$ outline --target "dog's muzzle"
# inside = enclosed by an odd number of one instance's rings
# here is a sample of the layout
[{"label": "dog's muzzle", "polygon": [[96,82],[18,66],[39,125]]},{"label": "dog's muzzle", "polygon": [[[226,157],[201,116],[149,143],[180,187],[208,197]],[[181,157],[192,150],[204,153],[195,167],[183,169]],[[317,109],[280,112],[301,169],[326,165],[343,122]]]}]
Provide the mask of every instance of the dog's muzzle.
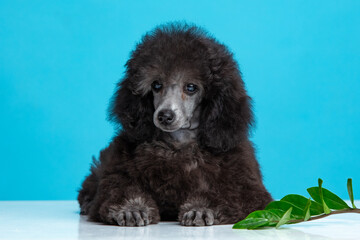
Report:
[{"label": "dog's muzzle", "polygon": [[176,116],[174,112],[175,111],[173,111],[169,109],[164,109],[159,112],[157,118],[160,124],[164,125],[165,126],[171,125],[174,121]]}]

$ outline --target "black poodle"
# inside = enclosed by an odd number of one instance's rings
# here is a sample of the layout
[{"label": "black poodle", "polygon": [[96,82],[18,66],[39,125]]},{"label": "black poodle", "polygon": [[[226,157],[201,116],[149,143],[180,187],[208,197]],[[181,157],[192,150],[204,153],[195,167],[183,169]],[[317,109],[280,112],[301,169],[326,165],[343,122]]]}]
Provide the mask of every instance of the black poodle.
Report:
[{"label": "black poodle", "polygon": [[78,198],[82,214],[89,215],[91,220],[123,226],[141,226],[157,223],[161,220],[170,221],[178,220],[184,226],[200,226],[218,224],[230,224],[239,221],[255,210],[263,208],[273,199],[263,185],[258,163],[255,157],[252,143],[248,138],[249,128],[253,121],[250,98],[246,93],[239,69],[232,55],[226,47],[197,27],[184,24],[169,24],[157,28],[143,37],[126,64],[126,73],[113,98],[109,111],[110,119],[122,127],[108,147],[101,151],[99,161],[94,161],[90,174],[83,183]]}]

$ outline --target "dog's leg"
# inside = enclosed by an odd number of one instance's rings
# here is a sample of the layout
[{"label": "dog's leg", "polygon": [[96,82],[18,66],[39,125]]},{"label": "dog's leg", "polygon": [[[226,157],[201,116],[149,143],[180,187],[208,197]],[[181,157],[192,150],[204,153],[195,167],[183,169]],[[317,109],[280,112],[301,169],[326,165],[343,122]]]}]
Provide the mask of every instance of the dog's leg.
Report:
[{"label": "dog's leg", "polygon": [[158,222],[160,220],[158,215],[157,208],[150,206],[154,204],[149,204],[147,200],[142,197],[133,198],[124,200],[122,204],[113,204],[109,206],[109,210],[107,218],[111,221],[115,222],[118,226],[145,226],[149,224],[153,224]]},{"label": "dog's leg", "polygon": [[80,214],[85,215],[87,215],[92,204],[92,202],[96,193],[97,186],[98,182],[96,177],[93,173],[87,177],[83,183],[78,195],[78,200],[80,207]]},{"label": "dog's leg", "polygon": [[193,194],[180,206],[178,218],[181,225],[186,226],[208,226],[220,224],[233,224],[245,218],[250,213],[253,211],[263,209],[272,199],[269,193],[265,190],[260,188],[261,189],[252,189],[252,191],[247,191],[239,192],[238,195],[233,193],[231,196],[224,193],[217,195],[209,193],[203,194]]},{"label": "dog's leg", "polygon": [[80,206],[80,214],[85,215],[89,214],[89,209],[90,209],[93,202],[93,200],[96,194],[97,189],[99,182],[99,178],[98,173],[99,169],[99,164],[95,158],[93,156],[93,163],[91,167],[91,172],[86,178],[82,184],[81,188],[79,191],[78,197],[77,199]]},{"label": "dog's leg", "polygon": [[150,195],[143,191],[136,182],[131,182],[120,174],[114,174],[112,175],[108,175],[100,181],[97,194],[93,206],[90,210],[90,217],[94,220],[101,221],[109,224],[113,224],[121,226],[145,226],[149,224],[155,224],[159,222],[160,218],[158,207]]},{"label": "dog's leg", "polygon": [[194,196],[187,199],[184,204],[180,205],[179,218],[180,224],[184,226],[210,226],[215,224],[219,224],[218,213],[217,209],[211,206],[209,199],[207,199],[201,196]]}]

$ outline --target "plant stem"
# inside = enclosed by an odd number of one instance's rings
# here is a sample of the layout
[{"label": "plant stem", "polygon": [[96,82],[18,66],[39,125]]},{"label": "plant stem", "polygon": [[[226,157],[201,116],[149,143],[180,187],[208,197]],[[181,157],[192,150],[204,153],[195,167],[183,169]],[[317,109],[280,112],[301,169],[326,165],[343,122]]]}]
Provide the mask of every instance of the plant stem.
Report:
[{"label": "plant stem", "polygon": [[[320,219],[331,215],[345,213],[360,213],[360,209],[356,208],[354,209],[338,210],[331,211],[329,214],[323,214],[312,217],[307,220],[308,221],[310,221]],[[304,219],[297,219],[295,220],[291,220],[287,223],[295,223],[304,222]]]}]

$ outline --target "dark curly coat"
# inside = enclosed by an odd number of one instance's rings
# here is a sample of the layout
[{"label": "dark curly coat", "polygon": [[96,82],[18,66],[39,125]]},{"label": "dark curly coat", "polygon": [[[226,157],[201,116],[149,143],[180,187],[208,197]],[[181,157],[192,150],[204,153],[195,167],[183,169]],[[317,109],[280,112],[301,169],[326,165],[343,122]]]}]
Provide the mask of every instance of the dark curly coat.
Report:
[{"label": "dark curly coat", "polygon": [[[249,129],[253,122],[250,99],[245,90],[237,64],[226,47],[197,27],[181,24],[171,24],[159,27],[144,36],[127,62],[125,76],[119,84],[109,109],[110,119],[123,126],[108,147],[101,151],[99,161],[94,161],[90,174],[83,183],[78,198],[82,214],[87,214],[93,220],[111,224],[131,226],[141,226],[158,222],[162,220],[178,220],[183,225],[205,225],[234,223],[244,218],[252,211],[263,208],[273,199],[263,185],[258,163],[255,157],[252,143],[248,138]],[[153,124],[154,107],[152,91],[139,92],[139,84],[154,73],[164,74],[180,69],[197,74],[205,91],[200,104],[201,110],[195,141],[180,146],[175,143],[167,132],[162,131]]]}]

